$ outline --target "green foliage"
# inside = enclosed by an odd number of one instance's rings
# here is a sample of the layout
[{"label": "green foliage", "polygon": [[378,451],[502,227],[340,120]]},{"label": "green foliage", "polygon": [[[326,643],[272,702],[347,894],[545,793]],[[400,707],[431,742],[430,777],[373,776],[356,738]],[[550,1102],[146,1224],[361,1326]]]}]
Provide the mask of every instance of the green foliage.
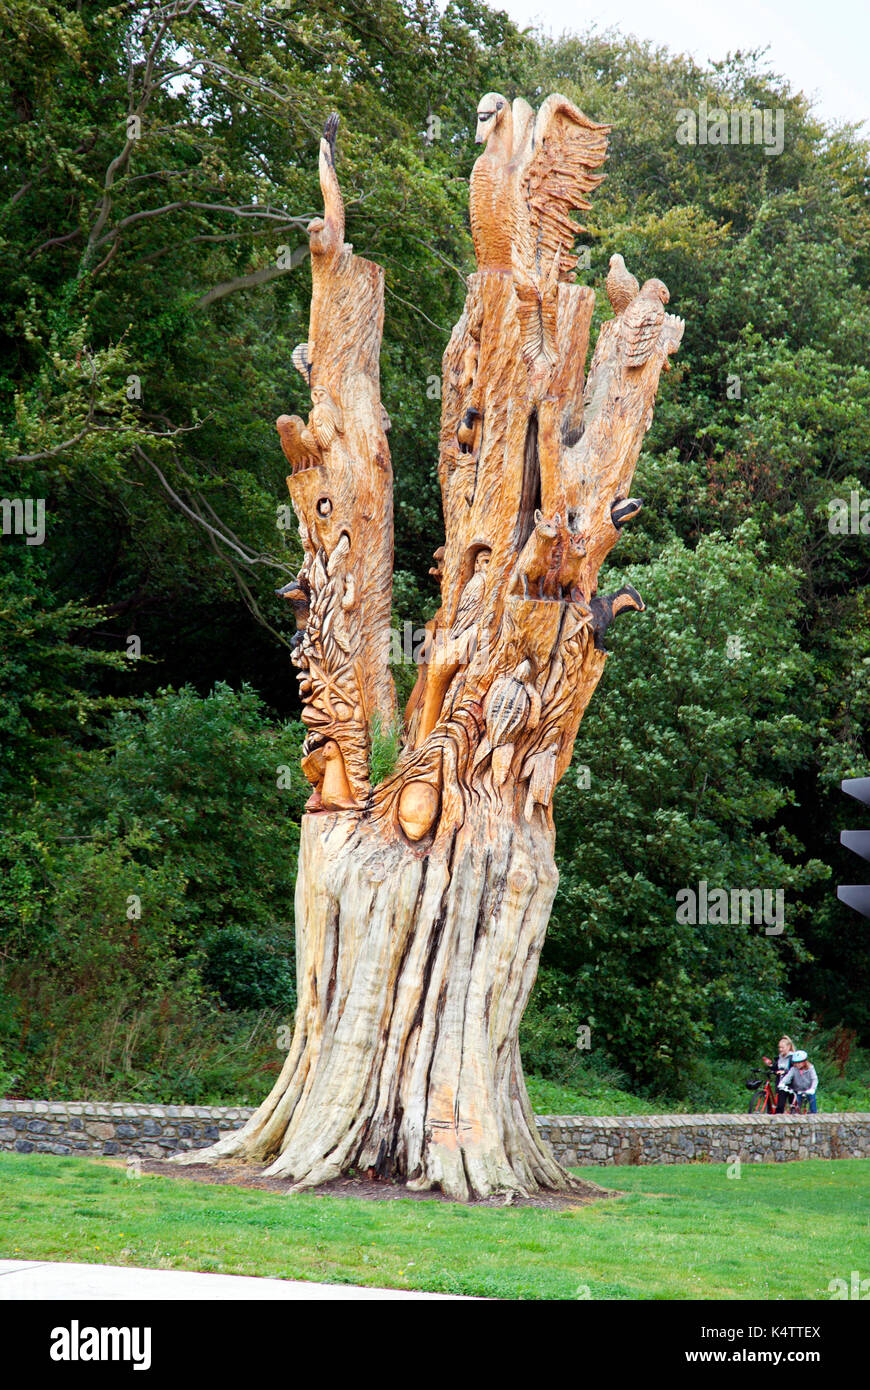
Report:
[{"label": "green foliage", "polygon": [[240,1024],[220,1018],[216,1006],[246,1012],[280,1007],[289,1017],[295,1001],[292,916],[297,824],[304,796],[301,773],[288,791],[278,787],[279,767],[298,767],[302,726],[268,724],[258,698],[248,688],[236,693],[221,685],[204,700],[189,689],[164,692],[112,717],[106,747],[72,753],[17,815],[17,825],[0,839],[0,1047],[18,1093],[136,1094],[173,1099],[166,1077],[185,1078],[184,1093],[245,1088],[253,1071],[277,1062],[273,1040],[214,1070],[207,1057],[237,1047]]},{"label": "green foliage", "polygon": [[402,721],[399,715],[385,728],[380,712],[376,711],[372,718],[370,729],[369,775],[372,786],[377,786],[389,776],[395,768],[401,750],[402,734]]}]

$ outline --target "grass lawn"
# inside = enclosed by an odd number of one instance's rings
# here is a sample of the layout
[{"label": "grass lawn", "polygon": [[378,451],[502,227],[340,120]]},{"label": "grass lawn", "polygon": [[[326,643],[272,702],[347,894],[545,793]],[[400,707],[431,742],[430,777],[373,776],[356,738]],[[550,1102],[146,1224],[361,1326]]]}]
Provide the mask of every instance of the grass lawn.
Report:
[{"label": "grass lawn", "polygon": [[428,1200],[373,1201],[282,1195],[148,1175],[134,1180],[106,1161],[0,1154],[0,1257],[97,1262],[369,1285],[524,1299],[606,1298],[610,1299],[827,1298],[830,1279],[870,1273],[870,1161],[853,1160],[744,1165],[740,1179],[728,1179],[725,1164],[584,1169],[584,1176],[619,1190],[621,1197],[563,1211],[467,1207]]}]

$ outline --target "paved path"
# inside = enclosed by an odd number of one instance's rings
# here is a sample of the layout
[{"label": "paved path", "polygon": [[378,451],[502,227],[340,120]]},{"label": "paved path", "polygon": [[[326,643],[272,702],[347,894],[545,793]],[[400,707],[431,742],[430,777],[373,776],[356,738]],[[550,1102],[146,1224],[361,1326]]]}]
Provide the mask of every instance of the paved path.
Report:
[{"label": "paved path", "polygon": [[181,1271],[157,1270],[95,1264],[0,1260],[0,1301],[23,1300],[207,1300],[294,1300],[311,1301],[452,1299],[456,1296],[397,1290]]}]

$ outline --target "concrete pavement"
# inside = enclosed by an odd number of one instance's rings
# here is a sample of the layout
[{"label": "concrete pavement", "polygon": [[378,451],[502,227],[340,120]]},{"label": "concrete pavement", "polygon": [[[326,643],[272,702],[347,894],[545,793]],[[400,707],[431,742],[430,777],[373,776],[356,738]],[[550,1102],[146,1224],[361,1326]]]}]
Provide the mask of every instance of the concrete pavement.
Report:
[{"label": "concrete pavement", "polygon": [[324,1284],[279,1279],[223,1275],[173,1270],[157,1270],[96,1264],[8,1260],[0,1260],[0,1301],[93,1300],[168,1300],[172,1301],[269,1300],[315,1301],[384,1300],[453,1300],[462,1297],[423,1292]]}]

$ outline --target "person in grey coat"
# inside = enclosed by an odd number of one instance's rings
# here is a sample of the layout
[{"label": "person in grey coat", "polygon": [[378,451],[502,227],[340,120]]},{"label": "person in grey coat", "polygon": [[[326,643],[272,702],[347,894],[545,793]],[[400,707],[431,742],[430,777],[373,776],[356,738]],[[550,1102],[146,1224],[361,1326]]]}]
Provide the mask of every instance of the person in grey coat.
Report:
[{"label": "person in grey coat", "polygon": [[818,1084],[817,1074],[805,1051],[799,1050],[793,1053],[791,1066],[779,1082],[778,1090],[790,1089],[799,1097],[803,1109],[803,1098],[807,1096],[810,1113],[817,1113],[817,1103],[816,1096]]}]

